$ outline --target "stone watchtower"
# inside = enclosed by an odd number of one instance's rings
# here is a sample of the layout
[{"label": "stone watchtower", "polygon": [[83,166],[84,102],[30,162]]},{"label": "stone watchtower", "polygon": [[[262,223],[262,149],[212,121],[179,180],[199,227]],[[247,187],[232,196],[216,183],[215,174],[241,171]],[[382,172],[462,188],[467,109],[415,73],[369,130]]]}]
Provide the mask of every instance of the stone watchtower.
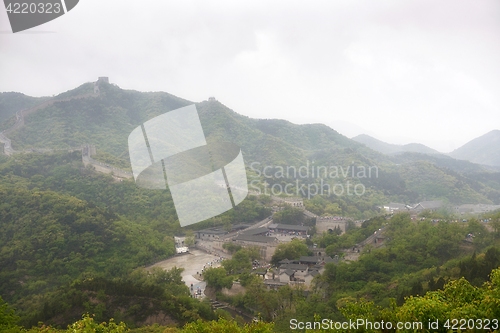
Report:
[{"label": "stone watchtower", "polygon": [[98,79],[94,84],[94,94],[98,94],[100,93],[99,86],[101,83],[105,83],[109,84],[109,77],[98,77]]}]

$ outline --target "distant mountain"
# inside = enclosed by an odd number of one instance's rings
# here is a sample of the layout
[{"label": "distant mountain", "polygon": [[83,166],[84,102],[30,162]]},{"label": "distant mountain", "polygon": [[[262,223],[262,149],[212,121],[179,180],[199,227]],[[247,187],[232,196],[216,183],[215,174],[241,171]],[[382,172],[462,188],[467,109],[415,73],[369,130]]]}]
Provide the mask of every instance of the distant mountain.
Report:
[{"label": "distant mountain", "polygon": [[412,143],[404,145],[400,145],[392,144],[387,143],[365,134],[362,134],[352,138],[352,140],[359,142],[374,150],[387,155],[400,153],[405,152],[410,152],[426,154],[440,154],[439,152],[422,144],[416,143]]},{"label": "distant mountain", "polygon": [[[444,199],[454,203],[500,203],[500,173],[471,163],[453,159],[423,145],[413,144],[401,146],[388,144],[365,135],[350,139],[324,124],[297,125],[285,120],[273,119],[254,119],[241,115],[214,99],[196,103],[199,115],[207,141],[231,141],[241,146],[246,165],[251,168],[253,161],[260,172],[268,166],[268,174],[282,166],[309,166],[309,173],[312,167],[343,168],[344,172],[351,166],[377,167],[377,176],[365,178],[346,173],[338,179],[329,179],[336,183],[350,179],[364,184],[372,199],[338,197],[338,200],[357,200],[364,203],[363,209],[370,209],[387,201],[414,202],[421,200]],[[94,84],[88,83],[54,97],[53,101],[25,116],[23,125],[7,133],[14,150],[25,150],[35,148],[67,149],[85,144],[95,144],[102,161],[130,170],[127,141],[129,133],[149,119],[164,113],[194,103],[164,92],[142,92],[122,89],[115,85],[100,83],[100,94],[94,94]],[[269,185],[281,185],[291,180],[279,179],[265,179]],[[311,184],[319,181],[310,177],[300,178],[301,184]],[[14,122],[12,116],[3,124]]]},{"label": "distant mountain", "polygon": [[25,95],[21,93],[15,92],[4,92],[0,94],[0,124],[6,120],[16,114],[16,112],[25,109],[27,109],[37,104],[41,103],[49,97],[33,97]]},{"label": "distant mountain", "polygon": [[449,154],[451,157],[462,160],[467,160],[474,163],[493,166],[500,166],[500,130],[494,130],[484,135],[472,140]]},{"label": "distant mountain", "polygon": [[[128,161],[128,136],[132,130],[149,119],[169,111],[194,103],[163,92],[141,92],[122,89],[114,85],[102,83],[100,87],[100,95],[92,96],[93,84],[88,83],[54,97],[58,101],[27,116],[23,126],[9,134],[14,150],[34,148],[55,148],[62,149],[79,146],[85,143],[95,144],[100,150]],[[241,147],[246,160],[275,165],[298,165],[310,160],[322,161],[335,159],[335,163],[344,165],[372,158],[384,161],[384,156],[342,135],[323,124],[295,125],[285,120],[271,119],[251,119],[235,112],[216,100],[200,102],[196,104],[204,132],[208,140],[221,140],[232,141]],[[78,96],[88,96],[83,99]]]}]

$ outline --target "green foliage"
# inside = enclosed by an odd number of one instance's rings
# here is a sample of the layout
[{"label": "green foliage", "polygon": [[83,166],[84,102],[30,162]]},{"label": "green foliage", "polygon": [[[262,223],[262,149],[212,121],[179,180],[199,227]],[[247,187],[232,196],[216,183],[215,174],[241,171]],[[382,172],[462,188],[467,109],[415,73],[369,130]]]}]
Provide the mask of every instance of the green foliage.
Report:
[{"label": "green foliage", "polygon": [[364,240],[370,236],[376,231],[386,224],[387,222],[385,218],[380,216],[364,221],[360,228],[348,228],[345,234],[339,236],[338,232],[328,233],[324,233],[323,235],[319,235],[314,238],[314,242],[318,244],[321,247],[326,249],[326,253],[331,256],[341,254],[341,250],[350,248]]},{"label": "green foliage", "polygon": [[[259,248],[255,247],[251,247],[243,248],[239,247],[239,249],[233,254],[231,259],[222,261],[222,265],[228,274],[238,274],[243,273],[249,271],[252,267],[252,262],[255,260],[260,259],[260,252]],[[234,249],[238,249],[237,245]],[[231,245],[229,248],[233,248]]]},{"label": "green foliage", "polygon": [[194,234],[192,230],[187,230],[186,232],[184,244],[189,247],[189,246],[193,246],[195,243],[195,238]]},{"label": "green foliage", "polygon": [[17,325],[18,322],[20,318],[16,315],[14,309],[12,309],[0,296],[0,331],[5,332],[6,332],[10,331],[14,333],[15,329],[19,329]]},{"label": "green foliage", "polygon": [[231,289],[233,282],[233,278],[227,274],[226,270],[222,266],[217,268],[209,268],[204,270],[203,275],[204,280],[207,284],[207,286],[213,288],[217,291],[223,290],[221,288],[226,288]]},{"label": "green foliage", "polygon": [[[190,298],[177,268],[169,272],[153,269],[148,273],[138,268],[174,254],[173,234],[182,234],[169,191],[152,191],[137,188],[133,181],[115,182],[111,176],[97,174],[82,166],[80,152],[47,155],[21,154],[8,159],[0,157],[0,283],[0,295],[16,307],[23,324],[36,324],[39,320],[56,325],[65,325],[85,312],[95,313],[95,317],[83,317],[74,330],[95,330],[126,329],[122,325],[98,323],[115,318],[132,326],[142,323],[150,316],[166,314],[177,323],[214,318],[209,305]],[[204,275],[209,285],[217,290],[232,286],[233,274],[238,274],[249,292],[235,301],[265,320],[276,320],[276,326],[260,323],[249,328],[241,328],[233,322],[197,322],[185,327],[186,332],[286,331],[286,319],[292,316],[310,321],[317,314],[334,319],[352,316],[380,319],[398,315],[402,318],[420,313],[425,318],[472,313],[499,317],[498,271],[493,271],[490,283],[479,287],[499,259],[498,247],[487,248],[500,236],[499,215],[492,219],[493,235],[475,221],[465,224],[412,222],[408,216],[397,215],[385,227],[386,247],[365,251],[357,262],[327,265],[324,274],[306,298],[302,291],[284,287],[277,291],[268,291],[260,280],[250,275],[251,261],[258,258],[258,252],[233,247],[234,259],[225,261],[223,268],[207,270]],[[377,176],[357,180],[367,187],[364,196],[316,196],[305,201],[306,208],[319,215],[340,215],[366,219],[376,214],[378,205],[390,201],[416,202],[423,198],[444,198],[454,203],[500,201],[498,174],[465,164],[416,156],[384,157],[344,137],[323,125],[296,125],[280,120],[253,120],[239,115],[217,102],[202,102],[197,105],[207,139],[231,141],[241,146],[247,164],[300,166],[314,160],[317,166],[380,165]],[[139,93],[104,84],[100,96],[57,102],[27,117],[25,126],[11,134],[14,148],[67,148],[89,143],[97,145],[97,159],[122,168],[128,168],[127,136],[132,129],[155,116],[191,103],[164,93]],[[234,223],[260,220],[270,215],[268,196],[250,196],[234,209],[196,225],[192,229],[218,225],[228,229]],[[332,256],[360,242],[385,225],[385,218],[374,218],[340,236],[333,234],[318,235],[314,240]],[[15,111],[39,103],[36,99],[1,94],[0,99],[0,120],[4,127],[12,124]],[[309,254],[307,246],[298,240],[278,247],[272,263]],[[274,215],[275,221],[282,223],[307,223],[299,210],[290,207]],[[17,329],[11,309],[0,301],[0,321]],[[295,179],[266,178],[256,170],[251,171],[258,181],[282,185]],[[57,97],[70,98],[91,92],[93,84],[87,84]],[[392,297],[402,303],[405,296],[420,294],[432,291],[423,297],[410,297],[400,311],[388,300]],[[299,185],[317,184],[320,179],[300,179]],[[445,283],[460,275],[466,276],[468,281]],[[475,235],[473,243],[462,242],[469,232]],[[458,260],[454,259],[476,250],[480,254]],[[350,299],[368,299],[357,308]],[[42,327],[39,331],[56,332],[51,327]],[[355,180],[348,174],[337,181]],[[164,329],[157,326],[148,328],[156,332]]]},{"label": "green foliage", "polygon": [[[19,111],[29,108],[41,103],[48,98],[45,97],[40,98],[27,96],[21,93],[13,92],[0,92],[0,123],[15,115]],[[0,125],[2,130],[9,127],[2,125],[4,124]]]},{"label": "green foliage", "polygon": [[82,317],[82,319],[74,323],[68,327],[68,332],[81,333],[92,333],[96,332],[103,333],[122,333],[128,331],[124,323],[116,324],[113,319],[110,319],[109,323],[104,322],[100,323],[95,322],[95,320],[87,314]]},{"label": "green foliage", "polygon": [[295,239],[288,243],[283,243],[278,245],[274,254],[272,257],[271,263],[274,265],[278,265],[279,261],[286,259],[291,260],[295,260],[300,258],[300,256],[305,256],[310,255],[310,251],[307,246],[304,242],[298,239]]},{"label": "green foliage", "polygon": [[232,254],[241,249],[242,249],[241,245],[236,244],[232,243],[224,243],[222,247],[226,250],[228,251]]},{"label": "green foliage", "polygon": [[285,205],[286,206],[282,210],[277,212],[273,215],[273,219],[275,223],[287,224],[300,225],[304,220],[304,215],[302,210],[301,209]]},{"label": "green foliage", "polygon": [[92,159],[96,160],[100,162],[104,163],[123,170],[131,171],[131,169],[130,162],[121,158],[115,156],[105,151],[99,150],[98,150],[96,154],[92,155]]},{"label": "green foliage", "polygon": [[459,265],[460,269],[460,275],[464,277],[474,285],[479,286],[487,280],[488,276],[493,269],[500,266],[500,249],[495,247],[490,247],[485,253],[478,256],[474,255],[461,261]]},{"label": "green foliage", "polygon": [[263,319],[267,321],[271,321],[274,317],[275,311],[278,309],[279,303],[278,295],[276,291],[268,292],[261,279],[253,279],[246,288],[247,290],[245,296],[245,305],[249,308],[254,309],[255,313],[260,315]]},{"label": "green foliage", "polygon": [[[498,278],[500,275],[500,270],[496,269],[491,272],[491,282],[486,284],[481,288],[472,286],[468,281],[463,278],[451,282],[446,285],[443,290],[439,290],[434,292],[428,292],[425,296],[419,297],[411,297],[406,300],[404,305],[399,308],[397,315],[400,320],[405,321],[418,319],[423,322],[439,320],[441,324],[439,332],[447,332],[448,330],[442,326],[449,318],[479,319],[488,318],[494,319],[500,318],[499,283]],[[425,330],[426,333],[431,330]]]},{"label": "green foliage", "polygon": [[224,319],[220,319],[217,321],[205,322],[199,321],[192,323],[188,324],[182,329],[181,333],[273,333],[273,326],[271,323],[259,322],[246,325],[242,327],[238,325],[236,321],[229,321]]},{"label": "green foliage", "polygon": [[143,270],[136,270],[125,277],[110,279],[98,276],[89,276],[74,281],[68,286],[64,286],[53,292],[44,294],[43,299],[39,300],[24,314],[24,321],[26,326],[31,326],[41,321],[53,325],[64,326],[77,319],[77,313],[87,312],[94,314],[96,321],[106,321],[112,318],[125,322],[130,326],[134,326],[160,315],[168,315],[169,319],[180,324],[199,319],[213,319],[214,315],[209,305],[192,298],[188,288],[181,279],[181,270],[175,268],[167,272],[158,268],[147,272]]},{"label": "green foliage", "polygon": [[[199,115],[209,142],[218,141],[231,141],[241,146],[247,165],[257,162],[252,171],[259,181],[263,181],[262,169],[267,165],[302,167],[314,160],[317,166],[341,166],[345,168],[353,164],[369,167],[377,166],[376,175],[357,179],[368,189],[364,196],[354,198],[332,195],[329,199],[339,206],[323,207],[324,213],[335,214],[341,209],[341,214],[365,218],[373,216],[376,206],[393,199],[414,202],[424,197],[433,198],[445,198],[455,203],[500,201],[500,185],[493,175],[481,168],[464,166],[462,162],[420,154],[407,155],[389,158],[343,136],[325,125],[295,125],[283,120],[252,119],[239,115],[218,102],[205,101],[197,104]],[[130,132],[145,121],[169,111],[192,103],[166,93],[144,93],[124,90],[110,84],[101,84],[100,95],[77,98],[92,92],[92,84],[88,83],[57,96],[61,100],[26,117],[25,126],[10,135],[15,149],[28,148],[61,148],[78,147],[85,143],[96,144],[98,152],[98,159],[125,169],[129,167],[129,159],[127,147],[127,137]],[[7,108],[6,114],[11,117],[13,110],[39,100],[7,93],[0,97],[0,103],[12,105]],[[265,180],[272,184],[295,183],[295,176],[285,178],[273,176]],[[309,177],[300,180],[300,185],[317,184],[320,177]],[[336,181],[356,180],[348,174],[337,179],[326,179],[331,186]]]}]

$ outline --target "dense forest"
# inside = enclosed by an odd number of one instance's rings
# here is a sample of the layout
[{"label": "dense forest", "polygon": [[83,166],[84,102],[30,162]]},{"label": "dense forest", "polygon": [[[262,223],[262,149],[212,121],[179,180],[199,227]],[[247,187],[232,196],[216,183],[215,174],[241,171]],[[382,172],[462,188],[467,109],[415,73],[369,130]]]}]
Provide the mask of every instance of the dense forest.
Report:
[{"label": "dense forest", "polygon": [[[389,157],[371,150],[322,125],[295,125],[283,120],[256,120],[239,115],[217,101],[204,101],[196,105],[208,140],[226,140],[239,144],[244,154],[249,180],[260,191],[285,187],[303,198],[306,210],[321,216],[343,216],[364,221],[358,229],[351,223],[343,235],[338,228],[331,233],[314,234],[315,219],[304,216],[300,209],[287,207],[274,213],[274,223],[313,225],[312,237],[278,245],[271,263],[276,266],[283,259],[295,260],[310,253],[314,246],[322,248],[327,255],[343,259],[347,251],[378,231],[384,231],[383,246],[365,246],[357,259],[325,264],[323,274],[315,277],[309,290],[287,286],[268,291],[253,264],[260,259],[259,250],[224,244],[233,256],[218,268],[207,269],[203,275],[212,296],[254,319],[253,324],[222,310],[214,310],[208,302],[191,298],[189,290],[181,279],[181,269],[164,270],[146,268],[175,254],[174,236],[192,235],[194,230],[216,226],[229,230],[233,224],[257,222],[271,215],[273,204],[269,196],[251,194],[233,210],[186,228],[180,228],[170,192],[141,189],[132,181],[98,173],[82,164],[81,151],[40,154],[22,153],[0,158],[0,332],[288,332],[292,320],[308,322],[326,319],[337,321],[361,319],[384,321],[441,321],[461,317],[473,319],[500,318],[500,216],[498,212],[460,223],[447,211],[424,212],[415,219],[406,214],[385,215],[379,207],[390,201],[413,203],[427,199],[439,199],[448,204],[475,203],[500,203],[500,173],[494,169],[445,157],[408,153]],[[25,125],[10,135],[14,149],[78,147],[85,143],[98,145],[96,159],[128,170],[127,134],[146,120],[190,102],[165,93],[142,93],[103,83],[100,95],[83,98],[73,98],[92,93],[93,84],[86,84],[55,97],[59,100],[26,117]],[[0,95],[2,130],[15,123],[15,113],[46,100],[13,93]],[[286,166],[297,169],[314,165],[332,168],[324,179],[308,172],[307,176],[280,173]],[[320,190],[347,185],[362,185],[364,195],[318,195]],[[237,284],[244,288],[243,294],[227,295],[222,291]],[[375,174],[369,178],[350,171],[373,167]],[[448,331],[444,326],[427,331]],[[352,332],[371,331],[360,328]]]},{"label": "dense forest", "polygon": [[[218,101],[205,101],[194,103],[164,92],[148,93],[122,89],[117,86],[104,83],[100,84],[100,95],[93,95],[93,84],[87,83],[52,98],[54,102],[27,116],[22,127],[9,134],[14,150],[37,148],[67,149],[85,144],[95,144],[98,150],[95,158],[123,169],[130,169],[127,142],[128,136],[133,129],[150,119],[166,112],[191,104],[196,105],[205,136],[209,142],[220,141],[230,141],[240,146],[251,178],[255,179],[260,188],[264,180],[269,186],[295,184],[288,192],[310,198],[316,194],[316,189],[326,191],[327,187],[363,185],[364,195],[355,198],[328,192],[333,201],[345,197],[353,202],[350,206],[358,205],[356,214],[361,218],[369,217],[366,211],[387,202],[417,203],[418,201],[439,199],[451,204],[476,203],[500,203],[500,173],[498,169],[453,159],[444,155],[407,153],[390,156],[384,155],[342,135],[327,126],[319,124],[295,125],[285,120],[271,119],[253,119],[240,115]],[[42,101],[20,94],[9,94],[1,95],[3,123],[0,117],[1,128],[7,128],[15,122],[15,111]],[[308,168],[306,177],[291,174],[264,176],[262,170],[270,166],[269,171],[287,167]],[[352,168],[371,168],[374,174],[351,173]],[[329,171],[321,176],[313,172],[314,167],[324,167]],[[314,191],[301,192],[304,186],[314,186]],[[340,171],[332,175],[330,168],[336,168]]]},{"label": "dense forest", "polygon": [[[499,330],[500,302],[500,214],[491,214],[493,230],[488,231],[481,222],[474,220],[467,223],[431,222],[433,220],[413,221],[408,216],[401,214],[389,219],[382,217],[367,220],[361,228],[355,228],[342,235],[326,234],[316,236],[315,241],[327,243],[330,252],[342,255],[342,248],[353,244],[373,231],[384,227],[388,240],[384,247],[367,248],[358,260],[350,263],[327,264],[325,273],[317,278],[313,288],[308,291],[287,286],[274,290],[267,290],[263,285],[262,280],[252,273],[252,261],[259,257],[259,252],[249,248],[230,247],[234,258],[223,262],[222,267],[208,269],[204,275],[209,286],[217,293],[217,297],[245,311],[254,311],[260,322],[248,325],[239,320],[231,320],[228,314],[219,310],[214,314],[207,303],[194,303],[180,277],[180,270],[176,269],[170,271],[154,270],[150,275],[139,269],[134,270],[125,277],[110,279],[95,276],[77,279],[61,293],[44,297],[48,301],[40,311],[50,315],[50,311],[59,312],[76,300],[85,300],[81,313],[93,313],[68,325],[68,332],[85,332],[92,328],[102,332],[286,332],[294,327],[313,332],[327,328],[337,332],[396,332],[396,329],[367,329],[363,326],[355,329],[330,326],[323,326],[350,321],[421,324],[421,327],[404,327],[397,332],[448,332],[455,326],[463,326],[466,333],[481,324],[489,331]],[[157,309],[170,314],[176,323],[185,323],[182,328],[172,327],[173,322],[139,327],[125,323],[130,315],[137,320],[144,319]],[[0,325],[5,331],[20,332],[19,311],[14,311],[12,306],[0,299]],[[306,243],[297,240],[290,243],[282,244],[273,259],[289,258],[294,259],[309,253]],[[246,288],[246,293],[228,297],[220,292],[224,288],[231,288],[235,280]],[[114,302],[128,306],[128,312],[108,313]],[[32,332],[65,332],[66,330],[45,326],[28,330]],[[472,243],[465,240],[469,234],[477,235]],[[466,318],[465,323],[453,322],[457,318]],[[430,327],[431,322],[440,324]]]},{"label": "dense forest", "polygon": [[[82,166],[80,152],[72,153],[18,155],[14,158],[0,157],[0,224],[2,232],[0,236],[0,296],[17,308],[23,325],[35,325],[40,321],[64,326],[80,317],[83,312],[95,313],[98,320],[121,318],[130,325],[140,324],[149,317],[163,313],[173,322],[180,323],[199,318],[209,319],[213,316],[210,307],[191,298],[178,273],[171,284],[155,285],[155,277],[142,277],[141,268],[175,255],[173,235],[183,235],[187,231],[180,228],[169,191],[148,191],[138,188],[131,180],[117,181],[112,176],[100,174]],[[230,221],[251,222],[267,217],[271,212],[255,197],[250,197],[234,210],[199,224],[195,228],[217,225],[227,225]],[[123,304],[129,304],[128,310],[123,308]]]}]

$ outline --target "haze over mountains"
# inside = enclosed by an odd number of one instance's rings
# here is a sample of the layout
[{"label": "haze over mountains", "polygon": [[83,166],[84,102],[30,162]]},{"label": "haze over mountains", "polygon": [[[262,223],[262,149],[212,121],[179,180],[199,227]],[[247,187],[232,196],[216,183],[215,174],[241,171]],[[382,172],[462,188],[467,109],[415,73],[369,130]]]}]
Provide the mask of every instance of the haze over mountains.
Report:
[{"label": "haze over mountains", "polygon": [[387,143],[365,134],[361,134],[352,138],[352,140],[356,141],[363,144],[372,149],[385,154],[392,154],[404,152],[412,152],[428,154],[439,154],[440,152],[422,144],[416,143],[412,143],[404,145],[391,144]]},{"label": "haze over mountains", "polygon": [[[500,130],[494,130],[482,136],[472,140],[461,147],[448,154],[444,154],[459,160],[465,160],[473,163],[491,166],[500,166]],[[374,150],[387,155],[396,154],[406,152],[410,152],[426,154],[442,154],[436,150],[419,143],[412,143],[404,145],[389,144],[368,135],[362,134],[352,138],[352,140],[359,142]]]},{"label": "haze over mountains", "polygon": [[[367,136],[359,136],[351,140],[325,125],[319,124],[295,125],[286,120],[270,119],[253,119],[240,115],[216,100],[208,100],[196,104],[207,140],[221,140],[234,142],[242,148],[247,167],[253,164],[261,171],[264,166],[303,166],[310,165],[346,168],[350,166],[378,167],[377,177],[351,179],[364,185],[370,194],[356,199],[371,207],[390,201],[414,203],[420,200],[442,199],[454,204],[471,203],[500,203],[500,173],[488,167],[447,157],[423,145],[413,144],[403,146],[391,145]],[[122,89],[115,85],[100,83],[100,95],[93,95],[94,83],[86,83],[77,88],[54,97],[57,101],[27,116],[24,125],[8,135],[14,149],[49,148],[67,149],[85,144],[95,144],[102,161],[130,170],[127,141],[128,136],[133,129],[155,116],[194,103],[163,92],[141,92]],[[6,119],[0,125],[3,130],[15,123],[15,112],[45,101],[17,93],[2,93],[0,97],[0,119]],[[488,137],[474,144],[482,147],[483,157],[498,148]],[[305,183],[315,183],[318,179],[301,179]],[[342,181],[357,177],[346,175]],[[278,183],[285,180],[273,179]]]},{"label": "haze over mountains", "polygon": [[500,166],[500,130],[494,130],[467,143],[449,154],[451,157],[462,160],[467,160],[475,163],[494,166]]}]

